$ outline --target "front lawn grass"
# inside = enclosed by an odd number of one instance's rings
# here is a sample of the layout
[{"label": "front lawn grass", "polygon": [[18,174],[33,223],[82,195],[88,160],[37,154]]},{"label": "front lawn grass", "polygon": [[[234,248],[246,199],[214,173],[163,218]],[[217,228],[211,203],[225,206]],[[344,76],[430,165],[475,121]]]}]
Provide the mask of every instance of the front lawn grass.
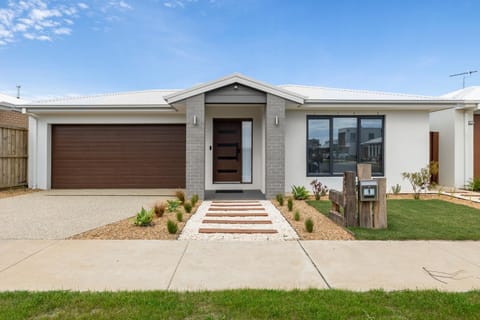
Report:
[{"label": "front lawn grass", "polygon": [[[348,228],[355,233],[355,238],[361,240],[480,240],[480,210],[462,205],[456,204],[441,200],[419,200],[407,199],[405,200],[387,200],[388,220],[388,229],[382,230],[376,230],[356,228]],[[308,203],[324,214],[328,214],[331,207],[330,201],[308,201]]]},{"label": "front lawn grass", "polygon": [[159,291],[135,292],[99,292],[95,293],[83,292],[45,292],[41,293],[23,292],[0,293],[0,319],[144,319],[317,319],[436,319],[480,319],[480,290],[463,293],[449,293],[434,291],[403,291],[387,293],[383,291],[355,292],[332,290],[282,291],[264,290],[233,290],[231,291],[196,292],[183,293]]}]

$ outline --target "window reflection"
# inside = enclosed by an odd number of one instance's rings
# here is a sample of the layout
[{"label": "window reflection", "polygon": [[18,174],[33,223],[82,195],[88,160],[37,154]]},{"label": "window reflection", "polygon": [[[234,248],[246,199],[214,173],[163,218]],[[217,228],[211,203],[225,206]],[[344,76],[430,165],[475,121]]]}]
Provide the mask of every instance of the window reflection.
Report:
[{"label": "window reflection", "polygon": [[357,162],[357,118],[333,118],[333,143],[332,147],[333,167],[333,171],[335,174],[342,173],[346,171],[355,171]]},{"label": "window reflection", "polygon": [[307,172],[310,174],[326,173],[330,172],[330,128],[329,119],[310,119],[308,127],[308,134],[307,149],[308,157]]},{"label": "window reflection", "polygon": [[383,175],[384,171],[383,164],[384,157],[383,118],[370,116],[348,117],[310,116],[307,120],[307,175],[313,176],[318,175],[334,175],[341,174],[345,171],[356,171],[356,167],[357,163],[370,163],[372,166],[372,174],[377,175]]}]

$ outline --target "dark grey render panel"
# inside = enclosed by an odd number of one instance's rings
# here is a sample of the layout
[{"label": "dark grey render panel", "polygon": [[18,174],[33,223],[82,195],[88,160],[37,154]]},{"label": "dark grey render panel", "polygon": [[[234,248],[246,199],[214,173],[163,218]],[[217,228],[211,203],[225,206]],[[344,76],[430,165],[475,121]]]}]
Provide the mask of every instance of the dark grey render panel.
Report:
[{"label": "dark grey render panel", "polygon": [[209,92],[205,94],[205,103],[219,104],[220,103],[266,103],[266,93],[238,84],[233,84]]}]

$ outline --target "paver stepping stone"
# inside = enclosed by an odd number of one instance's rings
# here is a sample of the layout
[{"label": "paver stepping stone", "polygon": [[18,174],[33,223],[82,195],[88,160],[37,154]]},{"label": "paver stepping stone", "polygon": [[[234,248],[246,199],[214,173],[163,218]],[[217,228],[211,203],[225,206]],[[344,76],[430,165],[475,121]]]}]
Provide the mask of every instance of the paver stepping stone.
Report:
[{"label": "paver stepping stone", "polygon": [[179,237],[180,240],[283,240],[298,239],[298,236],[290,225],[270,201],[204,201],[195,214],[190,218]]}]

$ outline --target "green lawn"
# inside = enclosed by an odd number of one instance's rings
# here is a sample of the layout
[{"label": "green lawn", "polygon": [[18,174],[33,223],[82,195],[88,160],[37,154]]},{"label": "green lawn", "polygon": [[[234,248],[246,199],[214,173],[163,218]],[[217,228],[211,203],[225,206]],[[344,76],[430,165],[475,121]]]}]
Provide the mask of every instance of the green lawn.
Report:
[{"label": "green lawn", "polygon": [[[348,228],[355,233],[356,239],[367,240],[480,240],[480,210],[469,207],[440,200],[415,200],[387,200],[388,220],[388,229],[384,230],[375,230],[355,228]],[[327,214],[331,206],[330,201],[308,201],[309,204],[313,206],[322,213]]]},{"label": "green lawn", "polygon": [[108,292],[94,293],[60,292],[30,293],[24,292],[0,293],[0,319],[186,319],[361,319],[480,319],[480,290],[464,293],[443,293],[435,291],[408,291],[387,293],[382,291],[372,291],[363,293],[333,290],[281,291],[258,290],[210,291],[209,292],[181,293],[157,291],[143,292]]}]

